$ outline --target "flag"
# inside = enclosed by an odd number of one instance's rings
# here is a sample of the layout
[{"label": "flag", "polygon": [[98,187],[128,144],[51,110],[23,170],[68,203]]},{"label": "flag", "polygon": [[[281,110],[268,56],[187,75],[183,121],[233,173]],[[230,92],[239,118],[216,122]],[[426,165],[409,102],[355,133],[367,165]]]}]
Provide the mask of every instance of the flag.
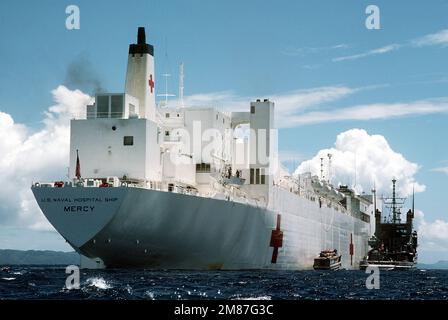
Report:
[{"label": "flag", "polygon": [[79,157],[78,150],[76,150],[77,154],[76,168],[75,177],[76,175],[77,179],[80,179],[81,177],[81,173],[80,162]]}]

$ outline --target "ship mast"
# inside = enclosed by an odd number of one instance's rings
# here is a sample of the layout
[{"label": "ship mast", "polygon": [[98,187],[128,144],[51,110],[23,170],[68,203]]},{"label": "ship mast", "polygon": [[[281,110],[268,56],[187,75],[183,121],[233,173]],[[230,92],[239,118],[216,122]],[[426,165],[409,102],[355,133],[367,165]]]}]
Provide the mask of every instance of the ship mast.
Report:
[{"label": "ship mast", "polygon": [[168,51],[167,47],[167,43],[165,43],[165,64],[166,62],[165,68],[166,72],[160,75],[165,78],[165,92],[160,94],[157,94],[158,97],[164,97],[164,101],[160,101],[160,105],[166,107],[168,104],[168,98],[171,97],[175,97],[175,95],[173,94],[168,93],[168,78],[172,75],[168,72],[169,66]]},{"label": "ship mast", "polygon": [[393,185],[392,186],[392,196],[390,197],[383,197],[382,200],[383,205],[384,205],[390,210],[389,213],[389,219],[390,223],[396,224],[397,223],[401,223],[401,209],[403,206],[406,199],[406,198],[401,197],[397,197],[396,188],[396,184],[397,180],[394,178],[392,181]]},{"label": "ship mast", "polygon": [[167,106],[168,104],[168,97],[173,97],[176,95],[168,93],[168,77],[169,77],[172,75],[168,73],[165,73],[160,76],[166,77],[165,78],[165,92],[160,94],[157,94],[157,96],[165,98],[163,102],[161,103],[163,106]]},{"label": "ship mast", "polygon": [[374,213],[375,215],[377,210],[376,194],[376,190],[375,183],[374,181],[374,186],[372,190],[373,199]]},{"label": "ship mast", "polygon": [[397,215],[396,200],[396,181],[395,177],[392,181],[393,185],[392,196],[392,209],[393,219],[393,223],[396,223],[397,219]]},{"label": "ship mast", "polygon": [[324,164],[323,163],[324,159],[322,156],[320,159],[321,162],[320,165],[321,170],[320,168],[320,178],[322,182],[324,178],[323,173],[323,168]]}]

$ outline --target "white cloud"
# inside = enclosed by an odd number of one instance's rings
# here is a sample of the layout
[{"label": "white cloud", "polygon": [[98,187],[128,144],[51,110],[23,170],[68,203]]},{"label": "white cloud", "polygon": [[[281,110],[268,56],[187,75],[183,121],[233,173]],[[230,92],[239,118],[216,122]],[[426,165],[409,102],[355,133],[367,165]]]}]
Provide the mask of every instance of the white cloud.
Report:
[{"label": "white cloud", "polygon": [[[192,107],[198,107],[209,106],[227,110],[228,111],[239,111],[247,109],[249,105],[249,100],[244,100],[248,98],[238,96],[230,91],[219,91],[221,92],[202,93],[190,95],[184,98],[184,102],[185,106]],[[172,100],[167,103],[169,107],[173,106],[177,106],[178,101]]]},{"label": "white cloud", "polygon": [[341,49],[345,49],[349,47],[347,44],[340,43],[342,44],[331,45],[333,46],[313,47],[299,47],[297,48],[293,47],[289,47],[285,49],[281,52],[283,55],[290,56],[304,56],[309,54],[313,54],[313,55],[324,52],[328,52],[334,50]]},{"label": "white cloud", "polygon": [[[241,111],[248,110],[250,101],[267,98],[275,102],[278,114],[287,114],[317,106],[323,103],[334,101],[348,96],[357,92],[362,89],[340,86],[326,86],[316,88],[296,90],[280,94],[263,97],[249,97],[239,96],[232,92],[228,91],[205,93],[191,95],[184,98],[184,104],[189,107],[202,106],[212,106],[220,108],[226,111]],[[176,106],[177,100],[169,101],[168,106]]]},{"label": "white cloud", "polygon": [[56,104],[45,111],[42,130],[33,131],[24,125],[15,123],[13,119],[9,114],[0,112],[0,166],[0,183],[2,187],[0,194],[0,222],[11,225],[17,225],[42,230],[52,230],[52,228],[41,213],[30,189],[32,181],[40,181],[60,179],[65,177],[67,171],[69,150],[69,122],[73,115],[81,115],[85,105],[92,101],[90,97],[78,90],[72,91],[63,86],[58,86],[52,93]]},{"label": "white cloud", "polygon": [[285,119],[284,127],[289,127],[301,125],[350,120],[363,121],[394,118],[415,115],[423,115],[443,113],[448,113],[448,98],[424,100],[406,103],[389,103],[391,104],[381,103],[356,106],[330,110],[322,112],[313,112],[291,115]]},{"label": "white cloud", "polygon": [[310,171],[316,175],[320,175],[320,166],[321,162],[320,158],[324,158],[324,175],[328,178],[328,161],[327,155],[332,153],[331,180],[334,185],[345,184],[355,186],[358,192],[364,191],[368,194],[375,183],[379,196],[381,193],[389,194],[391,190],[391,181],[394,176],[398,180],[397,187],[398,192],[404,196],[411,195],[413,186],[416,192],[423,192],[426,187],[415,180],[415,176],[419,169],[418,165],[409,161],[401,154],[392,149],[384,136],[380,135],[369,135],[365,130],[357,129],[352,129],[342,133],[337,136],[334,147],[320,150],[312,159],[302,162],[296,170],[296,174]]},{"label": "white cloud", "polygon": [[444,173],[448,175],[448,167],[438,167],[440,168],[435,168],[431,170],[431,171]]},{"label": "white cloud", "polygon": [[361,58],[370,57],[368,56],[378,55],[390,52],[395,51],[401,48],[402,46],[398,44],[392,44],[390,45],[384,46],[379,48],[373,49],[363,53],[353,55],[337,57],[332,59],[333,62],[338,62],[348,60],[353,60]]},{"label": "white cloud", "polygon": [[297,162],[305,160],[305,158],[303,154],[296,151],[286,150],[280,150],[279,153],[279,160],[282,162]]},{"label": "white cloud", "polygon": [[[266,97],[273,101],[276,107],[277,127],[288,127],[290,122],[290,118],[298,112],[302,112],[309,109],[313,109],[317,108],[325,103],[333,102],[353,94],[366,88],[352,88],[344,86],[327,86],[315,88],[296,90],[282,94],[272,95]],[[225,111],[246,111],[249,109],[250,101],[254,101],[257,99],[264,99],[265,97],[248,97],[240,96],[228,91],[216,92],[192,95],[185,97],[184,101],[186,106],[192,107],[197,106],[212,106]],[[168,106],[175,106],[178,101],[171,101]]]},{"label": "white cloud", "polygon": [[[416,115],[423,115],[448,113],[448,98],[431,99],[407,102],[391,103],[377,103],[351,106],[342,108],[331,108],[331,103],[353,95],[363,90],[376,89],[385,85],[354,88],[343,86],[329,86],[290,91],[282,94],[268,95],[269,99],[275,103],[276,115],[276,124],[279,129],[304,125],[340,121],[363,121],[394,118]],[[255,101],[256,97],[250,97],[238,96],[232,92],[224,91],[192,95],[185,98],[185,106],[212,106],[224,111],[243,111],[248,110],[250,101]],[[171,101],[171,106],[175,106],[178,101]],[[318,111],[324,107],[325,111]]]},{"label": "white cloud", "polygon": [[438,32],[431,34],[429,34],[420,38],[416,39],[412,41],[413,45],[418,46],[427,46],[440,45],[444,46],[448,45],[448,29],[445,29]]},{"label": "white cloud", "polygon": [[293,171],[299,163],[306,159],[306,157],[301,153],[296,151],[288,150],[280,150],[278,153],[279,160],[281,165],[285,167],[286,169],[291,170]]},{"label": "white cloud", "polygon": [[324,103],[335,101],[353,94],[359,91],[360,89],[353,88],[342,86],[327,86],[325,87],[321,87],[294,91],[280,95],[274,95],[270,97],[270,100],[275,102],[277,108],[277,112],[282,116],[288,116],[293,112],[302,111],[309,108],[318,106]]},{"label": "white cloud", "polygon": [[332,59],[333,62],[338,62],[363,58],[371,56],[383,54],[388,53],[399,50],[404,47],[412,47],[437,46],[448,46],[448,29],[444,29],[435,33],[426,35],[419,38],[415,39],[402,44],[396,43],[388,45],[361,53],[352,55],[344,56],[337,57]]},{"label": "white cloud", "polygon": [[441,219],[437,219],[433,222],[429,222],[425,220],[425,216],[423,212],[419,210],[416,210],[415,220],[419,238],[420,245],[419,246],[420,250],[437,251],[444,251],[448,250],[448,222]]}]

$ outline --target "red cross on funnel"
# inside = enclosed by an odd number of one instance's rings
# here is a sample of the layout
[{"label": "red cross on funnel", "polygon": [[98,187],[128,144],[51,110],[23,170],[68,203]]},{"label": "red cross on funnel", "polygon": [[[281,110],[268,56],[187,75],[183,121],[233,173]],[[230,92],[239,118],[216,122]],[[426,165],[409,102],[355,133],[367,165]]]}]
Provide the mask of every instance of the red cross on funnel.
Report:
[{"label": "red cross on funnel", "polygon": [[149,84],[151,91],[151,93],[153,93],[153,89],[155,85],[155,81],[154,83],[152,74],[150,74]]}]

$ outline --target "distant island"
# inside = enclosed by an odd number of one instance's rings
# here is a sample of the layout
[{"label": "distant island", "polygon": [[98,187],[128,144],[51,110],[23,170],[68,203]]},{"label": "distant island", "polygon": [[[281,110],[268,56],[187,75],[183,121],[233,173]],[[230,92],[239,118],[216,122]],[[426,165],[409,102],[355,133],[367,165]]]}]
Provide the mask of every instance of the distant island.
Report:
[{"label": "distant island", "polygon": [[18,250],[4,249],[0,249],[0,266],[3,265],[79,265],[80,261],[80,255],[75,252],[67,252],[44,250],[30,250],[26,251]]},{"label": "distant island", "polygon": [[422,269],[448,269],[448,261],[442,260],[432,264],[427,264],[419,263],[417,264],[417,268]]},{"label": "distant island", "polygon": [[[44,250],[26,250],[28,251],[5,249],[0,249],[0,266],[5,265],[79,265],[80,261],[80,255],[75,252],[67,252]],[[417,264],[417,269],[448,269],[448,261],[443,260],[430,264],[425,264],[421,263]]]}]

